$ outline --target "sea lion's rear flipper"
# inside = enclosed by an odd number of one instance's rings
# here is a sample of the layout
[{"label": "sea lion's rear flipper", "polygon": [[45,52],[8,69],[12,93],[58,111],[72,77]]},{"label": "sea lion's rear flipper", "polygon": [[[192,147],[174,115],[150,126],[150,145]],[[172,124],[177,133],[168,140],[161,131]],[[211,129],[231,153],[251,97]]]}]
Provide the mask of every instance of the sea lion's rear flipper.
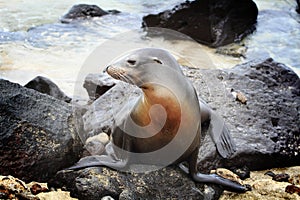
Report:
[{"label": "sea lion's rear flipper", "polygon": [[198,153],[199,149],[196,149],[191,155],[188,162],[189,166],[188,170],[185,166],[181,165],[180,164],[180,168],[185,172],[190,174],[194,181],[202,183],[211,183],[215,184],[220,185],[225,189],[229,191],[241,193],[251,190],[251,187],[247,185],[242,185],[239,183],[222,177],[216,174],[203,174],[198,172],[197,169],[197,163]]},{"label": "sea lion's rear flipper", "polygon": [[230,134],[230,132],[224,121],[221,116],[220,116],[216,113],[212,111],[210,115],[210,124],[209,129],[210,135],[216,145],[218,151],[221,156],[225,158],[230,157],[236,150],[236,146]]}]

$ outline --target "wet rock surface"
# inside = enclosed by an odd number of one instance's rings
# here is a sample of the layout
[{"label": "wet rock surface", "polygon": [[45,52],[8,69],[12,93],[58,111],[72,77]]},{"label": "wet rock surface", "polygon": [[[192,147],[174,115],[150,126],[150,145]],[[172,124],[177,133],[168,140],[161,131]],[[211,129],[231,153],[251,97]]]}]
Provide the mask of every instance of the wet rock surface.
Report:
[{"label": "wet rock surface", "polygon": [[63,101],[58,100],[52,97],[24,87],[18,84],[10,82],[6,80],[0,79],[0,172],[1,175],[12,175],[27,181],[33,180],[42,182],[46,181],[55,174],[59,170],[65,168],[78,160],[80,151],[82,147],[77,138],[72,120],[73,120],[71,106]]},{"label": "wet rock surface", "polygon": [[72,99],[69,97],[62,91],[60,89],[56,84],[46,77],[38,76],[32,80],[27,83],[27,84],[23,86],[27,88],[33,89],[44,94],[47,94],[56,98],[60,100],[64,101],[68,103],[71,102]]},{"label": "wet rock surface", "polygon": [[[244,178],[249,177],[249,170],[259,170],[296,165],[300,164],[299,150],[300,142],[300,133],[299,129],[300,119],[300,86],[299,77],[291,70],[282,64],[276,62],[271,59],[263,61],[250,62],[245,64],[239,65],[232,69],[220,70],[204,70],[184,67],[183,70],[186,75],[193,83],[200,96],[223,117],[237,145],[237,151],[230,159],[224,159],[219,156],[214,145],[209,136],[205,138],[198,157],[198,168],[201,172],[208,173],[213,169],[224,167],[243,174]],[[64,187],[71,191],[71,194],[80,199],[97,199],[104,196],[111,196],[115,198],[133,199],[137,197],[142,197],[146,199],[157,198],[177,198],[192,197],[196,199],[217,199],[222,189],[217,186],[211,186],[200,184],[196,184],[176,167],[168,167],[155,172],[144,174],[135,174],[119,172],[103,167],[72,171],[60,171],[50,185],[57,187]],[[121,87],[117,84],[88,107],[81,122],[86,139],[103,131],[110,133],[110,129],[113,119],[113,112],[109,112],[112,108],[118,110],[122,104],[122,100],[126,94],[130,96],[137,96],[140,92],[128,87]],[[240,92],[247,98],[247,102],[243,103],[237,100],[232,91]],[[95,116],[102,116],[102,118],[95,119]]]},{"label": "wet rock surface", "polygon": [[68,12],[68,13],[64,15],[61,19],[61,22],[64,23],[69,23],[73,21],[74,20],[81,19],[85,19],[93,17],[100,17],[111,13],[112,14],[116,14],[120,12],[116,10],[112,10],[106,11],[102,9],[96,5],[82,4],[77,4],[79,5],[74,5]]},{"label": "wet rock surface", "polygon": [[186,2],[176,6],[171,10],[167,10],[161,13],[148,15],[143,18],[143,27],[159,27],[172,29],[183,33],[191,37],[201,43],[214,47],[222,46],[240,40],[251,32],[256,28],[254,26],[256,22],[258,11],[256,4],[251,0],[247,0],[243,1],[235,0],[224,1],[220,0],[195,0],[197,1]]}]

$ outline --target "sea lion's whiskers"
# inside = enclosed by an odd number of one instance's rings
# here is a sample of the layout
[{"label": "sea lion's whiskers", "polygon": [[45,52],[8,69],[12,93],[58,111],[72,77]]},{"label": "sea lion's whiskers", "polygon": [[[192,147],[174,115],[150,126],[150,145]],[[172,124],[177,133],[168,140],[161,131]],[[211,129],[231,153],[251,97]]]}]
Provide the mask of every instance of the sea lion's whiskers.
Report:
[{"label": "sea lion's whiskers", "polygon": [[127,76],[123,74],[120,74],[120,78],[121,76],[120,80],[122,80],[127,83],[132,84],[134,84],[134,82]]},{"label": "sea lion's whiskers", "polygon": [[131,83],[129,78],[125,75],[121,74],[120,76],[123,80],[123,81],[127,83]]},{"label": "sea lion's whiskers", "polygon": [[123,79],[123,75],[121,74],[117,74],[118,79],[121,80]]}]

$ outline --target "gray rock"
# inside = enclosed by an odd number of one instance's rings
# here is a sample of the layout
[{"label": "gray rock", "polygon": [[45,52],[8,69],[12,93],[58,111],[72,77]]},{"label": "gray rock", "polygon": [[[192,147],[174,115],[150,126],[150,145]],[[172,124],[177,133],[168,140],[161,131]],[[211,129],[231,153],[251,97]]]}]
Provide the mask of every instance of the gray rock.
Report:
[{"label": "gray rock", "polygon": [[[206,152],[210,148],[215,149],[213,143],[207,143],[201,147],[199,156],[200,160],[198,167],[204,171],[213,167],[218,167],[223,166],[228,168],[246,166],[251,170],[258,170],[276,167],[284,167],[294,165],[299,165],[300,161],[299,149],[300,143],[300,83],[299,78],[293,71],[282,64],[274,62],[272,59],[268,59],[261,63],[256,63],[252,62],[237,66],[232,69],[221,71],[215,74],[210,71],[201,71],[202,75],[208,80],[213,80],[220,79],[226,87],[227,91],[233,90],[242,92],[248,100],[246,105],[242,104],[231,97],[228,91],[223,95],[214,95],[212,100],[208,99],[208,103],[214,108],[224,117],[234,138],[237,145],[237,151],[233,157],[225,160],[216,158],[220,157],[211,151],[209,156]],[[222,92],[221,87],[217,94]]]},{"label": "gray rock", "polygon": [[[274,62],[271,58],[262,62],[251,62],[237,66],[233,69],[219,70],[214,69],[208,70],[183,68],[185,74],[193,83],[198,94],[207,101],[209,105],[219,113],[225,120],[237,145],[237,151],[230,159],[224,159],[219,156],[213,143],[210,138],[206,137],[200,149],[198,168],[201,172],[207,173],[212,169],[223,167],[235,169],[240,168],[254,170],[258,170],[276,167],[281,167],[300,164],[299,148],[300,144],[300,132],[299,128],[300,120],[300,83],[299,78],[293,71],[282,64]],[[72,194],[80,199],[97,199],[108,195],[114,198],[133,199],[139,198],[146,199],[164,199],[169,198],[188,199],[217,199],[222,191],[218,186],[210,185],[196,184],[178,168],[170,166],[160,170],[143,174],[126,173],[119,172],[103,167],[85,169],[78,171],[61,171],[50,185],[57,187],[65,187],[70,190]],[[98,133],[102,126],[111,126],[112,120],[104,122],[92,123],[88,120],[94,120],[91,113],[100,112],[103,118],[109,119],[114,116],[107,110],[115,107],[119,108],[121,99],[132,93],[132,89],[119,89],[115,86],[94,102],[84,115],[89,117],[84,123],[88,129],[85,134]],[[248,100],[244,105],[231,94],[232,90],[242,92]],[[91,106],[96,103],[101,106]]]},{"label": "gray rock", "polygon": [[90,154],[91,155],[99,155],[103,154],[103,153],[105,150],[105,146],[103,145],[104,144],[98,141],[90,141],[86,143],[85,148]]},{"label": "gray rock", "polygon": [[46,181],[60,170],[74,163],[78,158],[82,145],[78,143],[77,138],[72,120],[72,114],[71,105],[47,95],[42,94],[34,90],[23,87],[18,84],[12,83],[6,80],[0,79],[0,172],[1,175],[12,175],[22,179],[27,182],[33,180],[42,182]]},{"label": "gray rock", "polygon": [[84,82],[83,86],[87,91],[90,99],[93,100],[97,99],[98,98],[103,94],[106,92],[116,84],[116,80],[112,78],[106,74],[88,74],[85,79]]},{"label": "gray rock", "polygon": [[37,76],[32,80],[27,83],[24,87],[30,88],[42,93],[47,94],[56,98],[60,100],[64,101],[68,103],[71,102],[72,99],[66,95],[63,91],[61,91],[59,87],[49,79],[45,77],[39,76]]},{"label": "gray rock", "polygon": [[167,10],[161,13],[148,15],[143,18],[143,27],[159,27],[166,28],[178,31],[187,35],[199,42],[214,47],[218,47],[241,40],[243,38],[254,30],[258,12],[256,4],[251,0],[246,0],[242,1],[236,0],[196,0],[194,1],[188,1],[176,6],[171,10]]}]

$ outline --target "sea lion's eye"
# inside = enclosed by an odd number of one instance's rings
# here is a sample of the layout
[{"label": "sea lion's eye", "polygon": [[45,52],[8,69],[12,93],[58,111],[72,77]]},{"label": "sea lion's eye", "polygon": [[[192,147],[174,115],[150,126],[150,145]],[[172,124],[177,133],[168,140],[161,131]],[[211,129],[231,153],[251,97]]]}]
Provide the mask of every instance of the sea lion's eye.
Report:
[{"label": "sea lion's eye", "polygon": [[159,64],[163,64],[161,63],[163,62],[158,59],[155,58],[152,60]]},{"label": "sea lion's eye", "polygon": [[131,65],[135,65],[136,61],[134,60],[129,59],[128,61],[127,59],[127,63]]}]

